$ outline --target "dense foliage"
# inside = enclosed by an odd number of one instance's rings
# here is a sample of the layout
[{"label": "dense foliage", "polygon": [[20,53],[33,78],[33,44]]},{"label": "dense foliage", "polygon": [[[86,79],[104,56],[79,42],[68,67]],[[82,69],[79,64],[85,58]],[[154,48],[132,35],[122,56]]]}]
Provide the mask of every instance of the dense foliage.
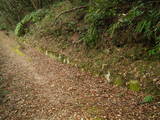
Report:
[{"label": "dense foliage", "polygon": [[25,16],[17,25],[15,29],[15,33],[17,36],[21,36],[25,34],[28,30],[30,26],[31,25],[38,22],[39,21],[48,13],[48,10],[45,10],[42,9],[38,10],[36,12],[32,12],[32,13]]},{"label": "dense foliage", "polygon": [[[153,48],[149,53],[151,54],[155,54],[159,53],[160,49],[160,13],[159,9],[160,4],[159,0],[101,0],[69,0],[75,7],[83,5],[88,6],[88,10],[86,13],[84,21],[88,26],[88,28],[81,38],[88,47],[93,47],[104,40],[103,34],[107,34],[107,36],[112,42],[115,46],[121,47],[126,44],[131,43],[142,43]],[[61,0],[0,0],[0,23],[1,21],[0,29],[6,29],[6,23],[10,25],[14,25],[18,22],[21,22],[17,26],[15,31],[18,36],[25,33],[28,24],[37,22],[42,19],[46,12],[34,12],[33,11],[46,7],[52,3],[60,1]],[[31,11],[32,13],[30,15],[28,15]],[[37,19],[38,18],[36,21],[33,19]],[[24,17],[26,15],[28,16]]]},{"label": "dense foliage", "polygon": [[[150,51],[150,54],[154,54],[159,53],[160,49],[160,18],[160,10],[159,12],[160,6],[160,2],[156,0],[148,0],[144,1],[140,0],[135,1],[129,0],[94,0],[94,1],[90,3],[90,6],[88,14],[87,12],[86,20],[90,26],[87,33],[85,37],[85,41],[87,45],[91,45],[95,44],[101,40],[100,35],[104,32],[108,31],[107,32],[109,36],[112,40],[114,44],[118,46],[122,46],[127,43],[130,42],[143,43],[150,46],[154,46],[154,49]],[[124,40],[122,40],[118,38],[122,38]]]}]

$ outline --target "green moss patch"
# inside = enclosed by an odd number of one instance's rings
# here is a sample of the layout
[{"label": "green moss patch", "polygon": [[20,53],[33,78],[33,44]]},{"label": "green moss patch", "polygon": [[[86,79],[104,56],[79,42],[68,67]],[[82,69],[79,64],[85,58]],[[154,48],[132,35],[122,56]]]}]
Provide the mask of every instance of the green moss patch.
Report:
[{"label": "green moss patch", "polygon": [[116,79],[114,82],[115,85],[119,86],[123,86],[124,84],[124,80],[122,79]]},{"label": "green moss patch", "polygon": [[18,55],[21,56],[25,56],[25,54],[21,51],[19,46],[16,47],[11,49]]},{"label": "green moss patch", "polygon": [[135,80],[131,80],[130,82],[129,80],[129,89],[135,91],[140,91],[141,88],[140,85],[139,81]]}]

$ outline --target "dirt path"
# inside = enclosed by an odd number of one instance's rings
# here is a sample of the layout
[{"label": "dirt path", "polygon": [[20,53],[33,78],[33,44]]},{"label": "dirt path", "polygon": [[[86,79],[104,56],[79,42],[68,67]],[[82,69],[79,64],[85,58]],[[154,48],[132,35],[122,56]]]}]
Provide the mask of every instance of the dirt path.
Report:
[{"label": "dirt path", "polygon": [[3,99],[0,105],[0,120],[159,120],[160,116],[160,105],[157,101],[151,104],[144,104],[136,106],[137,102],[138,102],[145,96],[141,93],[135,93],[126,89],[110,85],[105,83],[105,80],[98,78],[92,77],[89,73],[80,72],[78,69],[65,64],[62,64],[52,59],[51,59],[32,48],[27,48],[22,51],[26,54],[18,53],[15,49],[17,45],[15,41],[6,36],[3,32],[0,32],[0,73],[4,80],[3,85],[2,83],[3,88],[9,92]]}]

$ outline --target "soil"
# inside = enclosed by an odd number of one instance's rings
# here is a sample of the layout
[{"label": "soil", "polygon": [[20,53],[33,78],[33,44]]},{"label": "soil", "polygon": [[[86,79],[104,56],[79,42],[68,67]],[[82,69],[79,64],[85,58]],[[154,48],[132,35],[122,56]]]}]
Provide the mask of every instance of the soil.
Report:
[{"label": "soil", "polygon": [[151,103],[143,104],[138,104],[147,94],[130,91],[128,89],[111,85],[106,83],[104,79],[98,77],[94,77],[90,74],[86,72],[83,72],[76,68],[66,64],[63,64],[57,61],[46,56],[35,49],[28,46],[20,51],[16,49],[18,45],[14,39],[14,37],[5,35],[4,32],[0,32],[0,76],[3,77],[3,83],[0,83],[1,91],[7,91],[1,99],[0,106],[0,120],[159,120],[160,116],[160,103],[158,99]]}]

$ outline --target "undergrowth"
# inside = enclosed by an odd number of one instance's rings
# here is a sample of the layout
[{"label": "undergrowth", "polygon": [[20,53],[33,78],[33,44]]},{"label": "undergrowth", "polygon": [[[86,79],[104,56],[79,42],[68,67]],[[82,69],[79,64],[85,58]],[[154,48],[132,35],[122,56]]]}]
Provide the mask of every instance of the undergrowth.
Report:
[{"label": "undergrowth", "polygon": [[48,10],[46,9],[42,9],[35,12],[33,12],[30,14],[25,16],[17,25],[15,30],[15,34],[18,36],[22,36],[23,35],[27,32],[30,32],[28,31],[31,24],[32,26],[33,24],[38,22],[42,20],[43,17],[44,19],[44,17],[48,12]]},{"label": "undergrowth", "polygon": [[[84,37],[84,40],[87,46],[95,46],[99,42],[104,39],[101,38],[105,31],[116,45],[121,46],[117,44],[122,42],[122,45],[129,43],[128,42],[132,43],[136,42],[137,43],[143,43],[148,46],[152,47],[152,48],[149,52],[150,55],[156,54],[157,56],[160,52],[160,35],[159,37],[160,29],[160,18],[159,3],[154,1],[147,1],[149,2],[139,1],[133,2],[118,0],[96,0],[90,4],[90,7],[88,12],[86,16],[86,21],[89,26],[88,30]],[[122,38],[124,40],[118,39],[122,37],[120,36],[126,36]],[[124,8],[122,7],[127,6]]]},{"label": "undergrowth", "polygon": [[[84,43],[86,47],[92,48],[96,46],[100,43],[103,46],[107,40],[118,47],[122,47],[126,44],[130,44],[138,43],[143,44],[149,48],[149,55],[158,55],[160,52],[160,35],[159,37],[160,29],[160,19],[159,2],[152,1],[143,1],[139,0],[135,1],[121,0],[96,0],[88,2],[80,1],[79,5],[84,5],[88,4],[88,9],[82,10],[78,10],[63,14],[55,21],[56,17],[61,13],[67,10],[74,8],[76,1],[69,1],[57,2],[48,10],[39,10],[28,15],[16,26],[15,32],[17,36],[21,36],[28,32],[30,27],[30,31],[34,32],[38,34],[42,37],[48,36],[52,36],[53,40],[61,42],[66,42],[75,43],[75,41],[71,41],[72,37],[75,33],[79,35],[79,43]],[[40,25],[34,25],[34,27],[29,26],[33,24],[42,20],[43,21],[38,24]]]},{"label": "undergrowth", "polygon": [[[156,5],[151,3],[151,4],[140,2],[136,4],[128,11],[128,12],[121,17],[112,25],[110,27],[108,30],[109,33],[112,38],[114,36],[116,32],[118,33],[121,29],[121,31],[125,31],[129,30],[132,39],[140,39],[139,42],[142,42],[149,45],[150,46],[154,46],[152,50],[149,51],[150,54],[158,54],[160,51],[160,46],[159,41],[160,43],[160,38],[159,34],[160,32],[160,28],[159,24],[160,16],[159,6]],[[129,35],[128,38],[130,37]],[[141,36],[143,37],[140,37]]]},{"label": "undergrowth", "polygon": [[[72,9],[77,7],[79,6],[74,6],[71,2],[67,1],[63,1],[65,2],[60,2],[53,5],[52,6],[50,9],[49,13],[44,17],[40,23],[36,24],[33,25],[35,26],[31,26],[30,29],[29,33],[33,33],[32,39],[31,43],[34,39],[35,42],[34,43],[39,46],[40,45],[44,47],[46,47],[50,50],[51,49],[53,49],[53,45],[56,43],[54,42],[58,43],[58,47],[64,49],[71,43],[82,43],[82,41],[81,39],[87,29],[87,25],[85,25],[83,20],[86,13],[86,9],[79,9],[72,12],[67,13],[63,14],[56,19],[57,16],[61,13]],[[78,36],[77,40],[73,40],[72,37],[76,33]],[[46,36],[48,38],[50,38],[50,40],[45,40]],[[43,39],[43,41],[40,40]]]},{"label": "undergrowth", "polygon": [[[110,19],[114,17],[116,15],[116,11],[114,7],[113,9],[112,7],[118,4],[118,1],[108,0],[96,0],[90,3],[90,7],[88,12],[85,18],[86,21],[89,26],[88,30],[83,39],[87,46],[92,47],[96,44],[97,44],[98,40],[102,39],[99,37],[101,37],[100,33],[103,33],[101,32],[105,30],[104,29],[107,25],[109,23],[105,23],[106,18],[107,19]],[[112,9],[110,9],[111,7]]]}]

